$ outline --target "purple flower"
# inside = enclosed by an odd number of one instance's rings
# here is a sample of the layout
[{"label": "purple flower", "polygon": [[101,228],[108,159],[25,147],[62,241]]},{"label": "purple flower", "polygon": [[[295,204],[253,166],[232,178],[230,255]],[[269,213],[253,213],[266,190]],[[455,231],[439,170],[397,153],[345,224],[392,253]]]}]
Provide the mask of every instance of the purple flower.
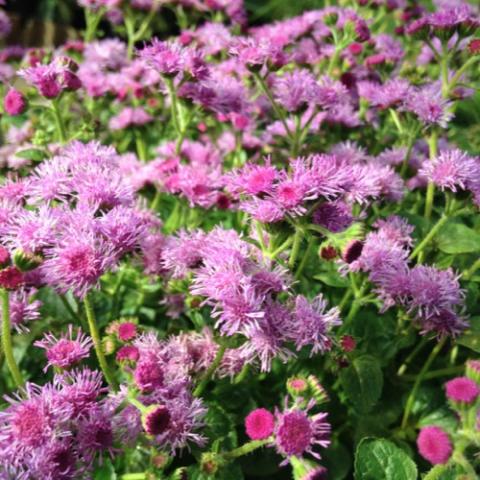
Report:
[{"label": "purple flower", "polygon": [[125,107],[120,113],[112,117],[109,122],[109,126],[111,130],[123,130],[130,127],[135,127],[144,125],[152,121],[153,117],[146,112],[143,108],[139,107]]},{"label": "purple flower", "polygon": [[318,101],[319,90],[319,86],[314,76],[307,70],[301,69],[286,73],[275,79],[274,88],[275,99],[289,112],[297,112],[312,103]]},{"label": "purple flower", "polygon": [[4,106],[5,110],[8,115],[15,116],[19,115],[25,111],[26,107],[26,102],[24,96],[17,90],[13,88],[10,88],[4,98]]},{"label": "purple flower", "polygon": [[327,202],[323,203],[314,211],[312,219],[314,223],[322,226],[334,233],[337,233],[342,231],[349,227],[353,221],[352,211],[351,206],[341,201],[337,201],[335,202]]},{"label": "purple flower", "polygon": [[442,97],[441,89],[437,83],[432,83],[415,90],[408,96],[404,104],[405,110],[412,112],[420,119],[420,121],[428,126],[437,125],[443,128],[447,127],[448,123],[454,116],[450,109],[452,103]]},{"label": "purple flower", "polygon": [[292,333],[292,337],[298,350],[305,346],[311,345],[312,347],[310,355],[320,352],[325,352],[331,348],[331,341],[329,337],[329,333],[333,326],[341,325],[340,312],[337,306],[327,310],[327,301],[320,295],[316,296],[311,303],[303,295],[298,295],[295,300],[293,315],[295,327]]},{"label": "purple flower", "polygon": [[76,296],[83,297],[88,291],[95,286],[100,278],[107,269],[115,264],[115,255],[111,247],[104,240],[96,238],[92,231],[77,231],[65,232],[55,246],[48,248],[45,252],[46,259],[40,267],[47,283],[62,292],[71,290]]},{"label": "purple flower", "polygon": [[442,151],[439,156],[429,161],[423,163],[419,173],[427,178],[438,186],[443,190],[448,189],[456,192],[458,188],[465,190],[468,186],[470,181],[476,177],[480,164],[477,160],[471,157],[464,152],[458,149]]},{"label": "purple flower", "polygon": [[159,363],[158,359],[153,356],[142,355],[136,366],[134,373],[134,380],[137,387],[144,393],[149,393],[163,386],[164,380],[164,373]]},{"label": "purple flower", "polygon": [[149,45],[146,46],[138,52],[139,57],[147,62],[147,63],[161,74],[170,77],[174,77],[183,71],[185,63],[184,49],[177,43],[157,40],[159,39],[154,38]]},{"label": "purple flower", "polygon": [[275,444],[278,452],[282,455],[288,457],[301,457],[305,454],[308,453],[319,459],[320,457],[319,453],[312,451],[317,445],[323,448],[327,448],[330,444],[330,424],[326,421],[327,413],[320,413],[310,416],[307,411],[314,405],[309,404],[306,410],[302,410],[297,407],[287,409],[282,412],[277,411],[275,417],[276,426],[274,432]]},{"label": "purple flower", "polygon": [[10,318],[12,326],[20,333],[23,332],[28,331],[28,323],[40,319],[40,306],[43,304],[38,300],[33,300],[32,296],[36,293],[32,290],[28,291],[22,289],[14,292],[10,295]]},{"label": "purple flower", "polygon": [[440,270],[434,267],[422,265],[417,265],[409,271],[409,287],[406,302],[410,311],[415,310],[423,317],[427,319],[441,313],[454,307],[462,304],[464,297],[464,293],[459,284],[459,277],[450,269],[444,270]]},{"label": "purple flower", "polygon": [[88,357],[93,344],[91,338],[83,333],[80,328],[74,335],[72,324],[70,325],[67,334],[63,335],[58,338],[51,333],[45,334],[43,340],[34,342],[35,346],[45,349],[48,362],[44,370],[46,371],[49,366],[62,369],[67,369],[78,363],[83,359]]}]

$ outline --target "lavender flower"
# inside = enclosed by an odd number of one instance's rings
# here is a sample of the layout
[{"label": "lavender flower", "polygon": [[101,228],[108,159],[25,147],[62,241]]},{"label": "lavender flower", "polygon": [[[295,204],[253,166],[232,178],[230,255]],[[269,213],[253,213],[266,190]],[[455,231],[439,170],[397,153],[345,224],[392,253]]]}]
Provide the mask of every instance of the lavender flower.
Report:
[{"label": "lavender flower", "polygon": [[45,349],[48,362],[45,371],[50,366],[62,369],[66,369],[71,367],[89,356],[90,350],[93,344],[91,338],[85,335],[79,328],[74,336],[72,324],[70,325],[67,334],[56,338],[53,334],[49,333],[45,334],[44,339],[40,341],[36,341],[33,345]]}]

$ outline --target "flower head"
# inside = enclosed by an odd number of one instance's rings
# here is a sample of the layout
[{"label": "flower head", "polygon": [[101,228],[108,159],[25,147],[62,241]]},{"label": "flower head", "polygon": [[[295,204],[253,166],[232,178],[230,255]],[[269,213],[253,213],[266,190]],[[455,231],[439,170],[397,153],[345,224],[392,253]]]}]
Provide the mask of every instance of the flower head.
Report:
[{"label": "flower head", "polygon": [[19,115],[25,111],[26,106],[26,102],[24,96],[17,90],[13,88],[10,88],[4,98],[4,108],[8,115],[15,116]]},{"label": "flower head", "polygon": [[118,325],[117,333],[119,340],[123,341],[124,342],[129,341],[136,337],[137,333],[137,327],[135,323],[131,322],[123,322]]},{"label": "flower head", "polygon": [[148,435],[160,435],[166,431],[169,426],[170,422],[170,415],[169,411],[167,407],[163,405],[153,405],[148,408],[146,412],[142,417],[142,422],[144,429]]},{"label": "flower head", "polygon": [[318,445],[323,448],[327,448],[330,443],[330,424],[326,421],[327,413],[319,413],[309,417],[308,412],[295,407],[281,412],[276,412],[275,442],[278,452],[287,457],[302,457],[305,453],[309,453],[317,458],[321,457],[311,449]]},{"label": "flower head", "polygon": [[260,440],[268,438],[273,432],[274,428],[274,415],[266,409],[262,408],[258,408],[249,413],[245,420],[245,424],[246,432],[249,438],[253,440]]},{"label": "flower head", "polygon": [[434,465],[439,464],[445,464],[449,459],[452,453],[452,445],[449,436],[442,428],[435,426],[429,426],[422,428],[417,438],[417,445],[420,455]]},{"label": "flower head", "polygon": [[449,381],[445,384],[446,394],[447,398],[452,401],[458,403],[468,404],[472,404],[477,399],[480,394],[480,389],[476,382],[466,377],[458,377]]},{"label": "flower head", "polygon": [[91,338],[84,334],[79,327],[75,335],[71,324],[66,335],[56,338],[53,334],[49,333],[45,334],[44,339],[40,341],[36,341],[33,345],[45,349],[48,362],[46,369],[50,366],[63,369],[67,369],[75,365],[83,359],[88,357],[92,346],[92,342]]}]

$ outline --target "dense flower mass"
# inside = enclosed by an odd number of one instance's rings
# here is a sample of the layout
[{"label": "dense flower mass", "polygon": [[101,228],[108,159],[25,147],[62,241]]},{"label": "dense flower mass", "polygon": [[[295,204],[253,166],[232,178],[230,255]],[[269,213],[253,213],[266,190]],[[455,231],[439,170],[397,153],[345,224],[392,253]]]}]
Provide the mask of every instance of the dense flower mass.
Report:
[{"label": "dense flower mass", "polygon": [[21,38],[22,12],[0,0],[0,310],[1,335],[0,480],[169,479],[290,478],[300,480],[363,478],[476,478],[480,467],[480,379],[479,340],[480,167],[479,116],[480,7],[472,0],[342,0],[305,10],[304,2],[223,0],[77,0],[76,12],[62,5],[62,24],[83,9],[85,32],[69,29],[69,41],[53,46],[28,47],[10,43]]}]

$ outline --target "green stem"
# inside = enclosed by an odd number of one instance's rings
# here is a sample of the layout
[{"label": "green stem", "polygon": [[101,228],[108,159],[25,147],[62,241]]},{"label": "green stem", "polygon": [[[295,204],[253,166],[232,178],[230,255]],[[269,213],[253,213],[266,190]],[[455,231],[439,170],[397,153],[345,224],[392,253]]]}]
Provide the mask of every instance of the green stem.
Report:
[{"label": "green stem", "polygon": [[[435,190],[435,186],[431,180],[428,184],[427,189],[425,207],[424,218],[429,219],[432,213],[434,196]],[[429,155],[430,161],[437,157],[438,151],[438,134],[434,130],[428,140],[429,150]]]},{"label": "green stem", "polygon": [[130,15],[126,14],[125,16],[124,23],[127,34],[127,53],[128,59],[132,59],[133,55],[133,51],[135,43],[135,30],[134,21]]},{"label": "green stem", "polygon": [[275,113],[278,118],[282,123],[289,138],[291,138],[292,134],[288,126],[285,115],[282,110],[278,105],[275,100],[269,88],[264,79],[257,71],[252,74],[257,81],[262,91],[266,95],[270,102]]},{"label": "green stem", "polygon": [[405,429],[408,423],[409,418],[415,399],[416,395],[421,384],[431,365],[447,341],[445,336],[443,339],[439,341],[435,347],[432,350],[424,365],[418,375],[411,391],[407,399],[407,400],[402,420],[401,427],[403,429]]},{"label": "green stem", "polygon": [[88,7],[85,11],[85,15],[86,29],[85,33],[84,38],[85,43],[89,43],[94,40],[96,31],[106,9],[101,8],[96,12],[89,11]]},{"label": "green stem", "polygon": [[135,141],[138,158],[143,162],[146,162],[148,159],[147,148],[144,140],[142,135],[140,131],[136,129],[134,133],[135,137]]},{"label": "green stem", "polygon": [[145,472],[141,472],[139,473],[130,473],[124,474],[119,478],[122,480],[145,480],[147,479],[147,475]]},{"label": "green stem", "polygon": [[340,57],[341,50],[337,47],[336,47],[334,51],[334,53],[331,58],[329,64],[327,71],[327,75],[331,77],[334,69],[335,68]]},{"label": "green stem", "polygon": [[158,207],[160,203],[161,197],[161,193],[159,189],[157,187],[155,194],[155,195],[150,206],[150,209],[154,211],[154,212],[157,211]]},{"label": "green stem", "polygon": [[435,225],[434,225],[430,231],[410,255],[409,259],[412,260],[419,255],[430,242],[442,227],[446,223],[448,219],[448,215],[442,215]]},{"label": "green stem", "polygon": [[288,264],[291,269],[295,266],[296,260],[298,256],[302,240],[303,233],[301,229],[297,227],[295,231],[293,242],[293,244]]},{"label": "green stem", "polygon": [[291,245],[293,241],[293,237],[289,236],[279,247],[272,252],[267,255],[272,259],[272,260],[276,258],[279,254],[285,250]]},{"label": "green stem", "polygon": [[163,77],[170,97],[171,105],[171,114],[172,120],[175,130],[178,135],[181,135],[181,129],[178,110],[178,100],[175,89],[173,79],[167,77]]},{"label": "green stem", "polygon": [[480,258],[474,262],[472,266],[463,273],[462,277],[466,280],[470,279],[473,275],[480,267]]},{"label": "green stem", "polygon": [[212,363],[207,370],[204,375],[202,379],[192,394],[196,397],[200,396],[203,392],[208,384],[211,378],[220,364],[222,360],[226,350],[226,345],[219,345],[219,348],[215,357]]},{"label": "green stem", "polygon": [[16,363],[13,353],[11,330],[10,315],[9,292],[5,289],[1,289],[2,305],[2,344],[3,350],[7,364],[17,387],[21,388],[24,383],[23,377]]},{"label": "green stem", "polygon": [[67,137],[64,124],[61,115],[58,103],[58,99],[52,99],[51,103],[52,105],[52,110],[54,114],[56,125],[60,143],[64,144],[67,140]]},{"label": "green stem", "polygon": [[426,344],[429,340],[425,337],[422,338],[422,339],[410,354],[399,368],[397,372],[397,376],[402,376],[411,362],[417,355]]},{"label": "green stem", "polygon": [[474,63],[480,59],[480,57],[478,56],[473,56],[459,68],[448,85],[447,90],[447,95],[449,95],[451,91],[456,85],[464,72]]},{"label": "green stem", "polygon": [[441,73],[442,95],[445,98],[449,97],[448,96],[448,89],[449,85],[448,78],[448,57],[449,56],[444,53],[442,56],[440,63]]},{"label": "green stem", "polygon": [[59,294],[59,297],[63,305],[73,320],[79,320],[79,316],[77,314],[74,310],[67,298],[62,294]]},{"label": "green stem", "polygon": [[138,400],[135,398],[129,395],[128,398],[128,402],[132,404],[134,406],[143,414],[148,411],[148,407],[147,407]]},{"label": "green stem", "polygon": [[238,375],[235,378],[233,382],[235,384],[239,384],[243,382],[247,376],[250,370],[250,364],[246,363],[242,368],[242,369]]},{"label": "green stem", "polygon": [[113,374],[109,367],[104,353],[100,335],[92,303],[88,292],[84,299],[84,305],[90,332],[93,341],[96,354],[100,367],[108,383],[115,391],[118,390],[118,386]]},{"label": "green stem", "polygon": [[252,452],[266,445],[273,440],[269,438],[264,440],[253,440],[237,448],[225,453],[221,455],[224,458],[229,460],[237,458],[243,456]]},{"label": "green stem", "polygon": [[[458,375],[464,372],[465,368],[463,365],[461,366],[450,367],[429,372],[424,375],[425,380],[442,377],[453,375]],[[408,374],[403,376],[404,379],[413,381],[416,380],[417,376]]]},{"label": "green stem", "polygon": [[305,267],[311,252],[313,245],[314,245],[313,238],[310,238],[308,242],[306,250],[298,267],[296,272],[295,273],[295,279],[299,279]]}]

